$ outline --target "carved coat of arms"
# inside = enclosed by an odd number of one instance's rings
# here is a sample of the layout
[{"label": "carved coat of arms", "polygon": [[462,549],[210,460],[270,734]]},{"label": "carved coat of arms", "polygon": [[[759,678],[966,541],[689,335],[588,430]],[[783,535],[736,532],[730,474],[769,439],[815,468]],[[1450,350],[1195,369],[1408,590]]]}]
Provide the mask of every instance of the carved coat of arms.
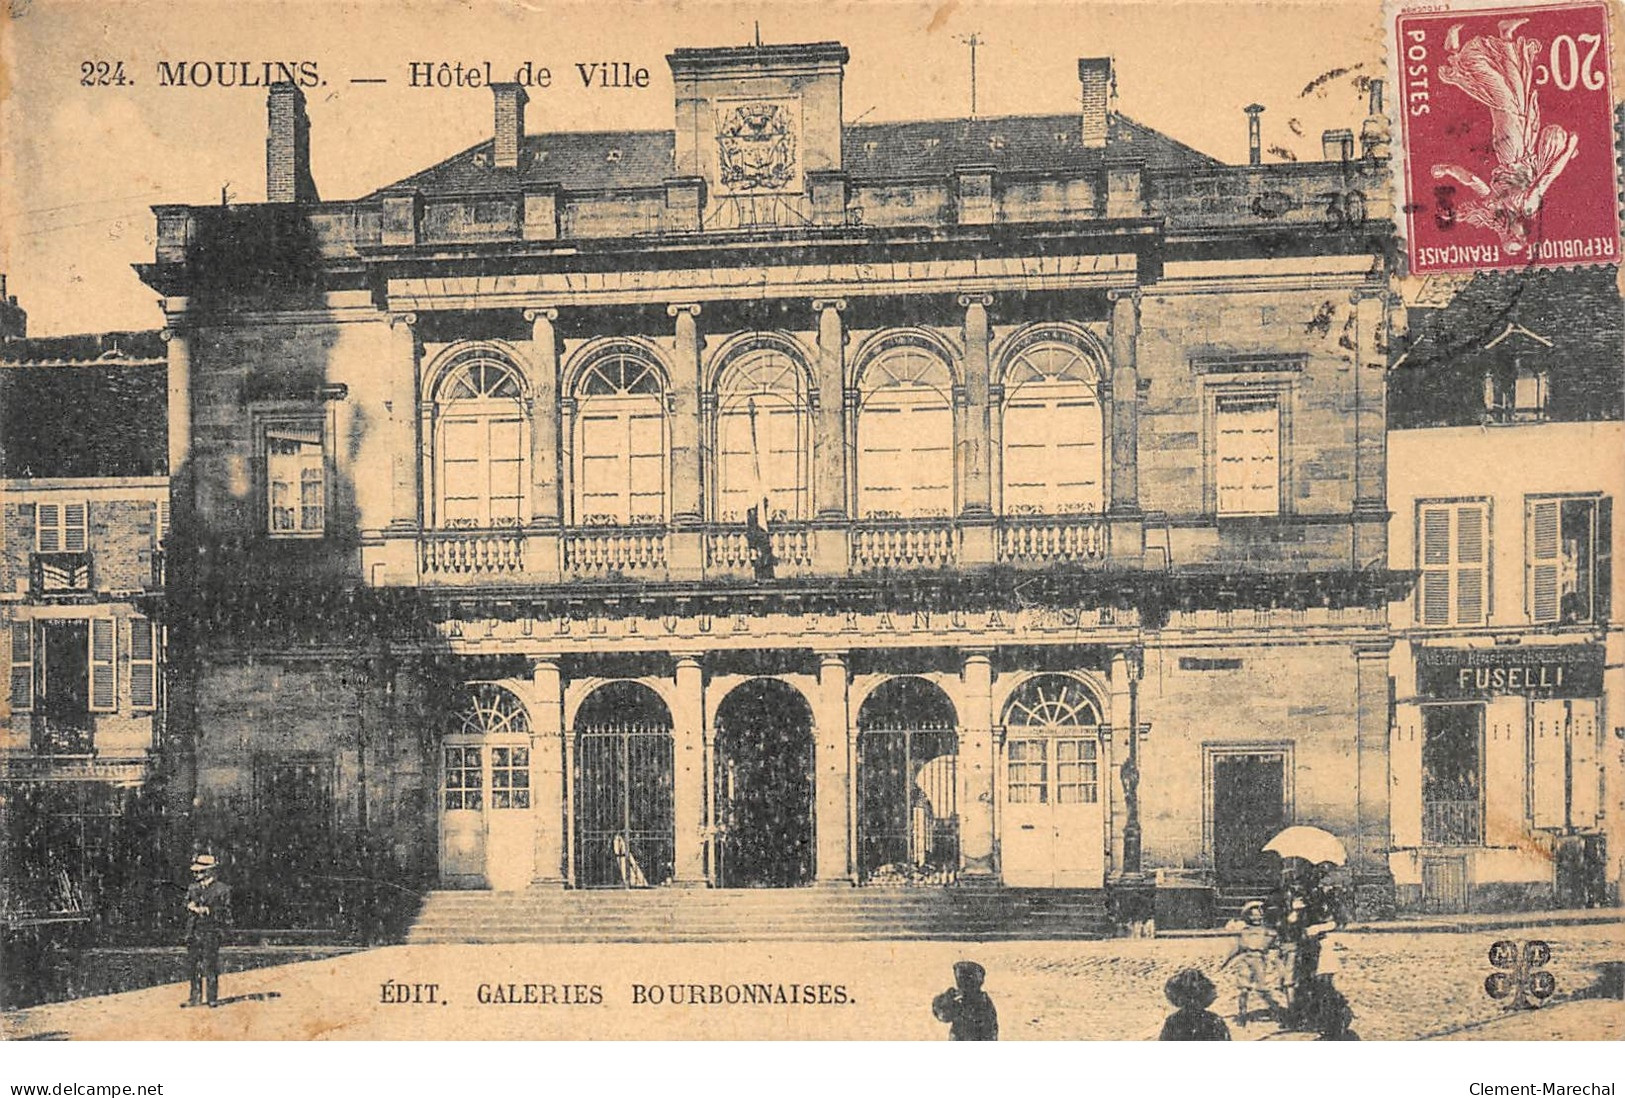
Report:
[{"label": "carved coat of arms", "polygon": [[796,150],[791,115],[783,105],[767,103],[751,103],[734,107],[723,116],[718,129],[719,161],[719,184],[728,188],[742,190],[781,190],[793,182]]}]

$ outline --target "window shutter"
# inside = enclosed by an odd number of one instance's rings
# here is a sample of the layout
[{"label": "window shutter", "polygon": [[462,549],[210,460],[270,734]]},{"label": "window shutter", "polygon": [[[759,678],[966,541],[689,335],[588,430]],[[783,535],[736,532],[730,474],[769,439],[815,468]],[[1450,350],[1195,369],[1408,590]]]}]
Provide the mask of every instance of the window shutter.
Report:
[{"label": "window shutter", "polygon": [[1448,625],[1450,617],[1450,509],[1443,507],[1423,507],[1419,524],[1419,549],[1421,572],[1420,620],[1427,625]]},{"label": "window shutter", "polygon": [[1276,514],[1280,508],[1280,415],[1277,397],[1235,396],[1219,398],[1216,409],[1215,479],[1218,509],[1221,514]]},{"label": "window shutter", "polygon": [[1594,555],[1593,597],[1595,606],[1594,620],[1600,622],[1609,621],[1611,610],[1612,575],[1611,571],[1612,542],[1611,497],[1603,497],[1596,502],[1594,533],[1595,542]]},{"label": "window shutter", "polygon": [[61,522],[61,505],[52,503],[39,503],[36,508],[36,548],[39,553],[54,553],[62,550]]},{"label": "window shutter", "polygon": [[1565,734],[1569,716],[1567,702],[1560,700],[1538,700],[1532,703],[1531,725],[1532,745],[1531,753],[1533,825],[1537,828],[1560,828],[1564,826]]},{"label": "window shutter", "polygon": [[1559,586],[1561,570],[1560,507],[1559,500],[1538,500],[1529,502],[1527,515],[1528,543],[1528,603],[1531,620],[1535,622],[1556,622],[1559,616]]},{"label": "window shutter", "polygon": [[68,552],[84,552],[87,547],[88,503],[72,503],[63,505],[62,543],[63,549]]},{"label": "window shutter", "polygon": [[1528,749],[1526,738],[1529,720],[1526,700],[1521,697],[1497,697],[1489,700],[1485,706],[1484,795],[1484,842],[1491,846],[1508,847],[1517,845],[1525,834],[1528,815]]},{"label": "window shutter", "polygon": [[11,708],[13,712],[30,712],[33,708],[34,682],[34,639],[32,621],[13,621],[10,625],[10,692]]},{"label": "window shutter", "polygon": [[156,708],[156,667],[153,623],[148,619],[133,616],[130,620],[130,677],[129,688],[131,709],[148,710]]},{"label": "window shutter", "polygon": [[1578,699],[1571,702],[1571,823],[1577,828],[1597,827],[1600,805],[1599,793],[1602,779],[1600,768],[1598,702],[1594,699]]},{"label": "window shutter", "polygon": [[166,543],[170,524],[170,502],[167,498],[155,502],[155,540],[158,547],[162,548]]},{"label": "window shutter", "polygon": [[1481,624],[1485,617],[1485,508],[1481,505],[1464,505],[1456,509],[1457,529],[1456,550],[1456,622],[1463,624]]},{"label": "window shutter", "polygon": [[1401,706],[1396,709],[1395,724],[1391,732],[1391,751],[1390,755],[1391,785],[1390,820],[1393,846],[1397,848],[1413,848],[1421,845],[1422,815],[1422,755],[1421,750],[1422,736],[1420,711],[1414,706]]},{"label": "window shutter", "polygon": [[115,621],[111,618],[90,620],[90,710],[101,712],[110,712],[116,710],[116,644]]}]

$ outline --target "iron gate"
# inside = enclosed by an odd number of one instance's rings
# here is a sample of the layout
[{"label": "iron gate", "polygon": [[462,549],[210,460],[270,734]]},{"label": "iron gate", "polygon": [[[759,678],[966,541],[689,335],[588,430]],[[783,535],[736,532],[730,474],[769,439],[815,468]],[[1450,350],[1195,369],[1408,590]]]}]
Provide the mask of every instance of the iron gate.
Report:
[{"label": "iron gate", "polygon": [[859,871],[864,882],[946,884],[956,880],[960,859],[959,819],[957,813],[957,734],[952,727],[896,729],[864,729],[859,731],[858,802]]},{"label": "iron gate", "polygon": [[656,725],[633,724],[589,727],[577,732],[575,751],[575,852],[576,882],[579,887],[645,887],[663,884],[672,877],[674,856],[673,800],[674,746],[669,728]]}]

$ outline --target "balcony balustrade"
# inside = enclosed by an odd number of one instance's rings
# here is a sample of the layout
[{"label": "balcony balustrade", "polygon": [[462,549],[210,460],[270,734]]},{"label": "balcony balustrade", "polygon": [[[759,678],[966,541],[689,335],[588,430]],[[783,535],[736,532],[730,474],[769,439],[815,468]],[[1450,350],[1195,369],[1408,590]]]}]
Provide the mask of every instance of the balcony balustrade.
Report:
[{"label": "balcony balustrade", "polygon": [[524,572],[524,536],[516,531],[470,531],[448,530],[427,533],[420,539],[420,565],[424,577],[512,576]]},{"label": "balcony balustrade", "polygon": [[1449,846],[1476,845],[1482,842],[1482,826],[1480,804],[1475,800],[1423,800],[1422,836],[1424,844]]},{"label": "balcony balustrade", "polygon": [[851,564],[855,571],[925,569],[942,567],[954,563],[956,555],[956,533],[954,523],[946,519],[870,519],[854,524],[851,533]]},{"label": "balcony balustrade", "polygon": [[[755,555],[744,527],[715,527],[705,534],[707,568],[719,571],[751,571],[755,564]],[[812,564],[812,542],[810,530],[805,525],[785,525],[775,524],[768,531],[776,565],[781,575],[786,571],[804,571]]]},{"label": "balcony balustrade", "polygon": [[669,534],[664,526],[606,526],[602,527],[577,527],[566,531],[563,538],[563,571],[568,575],[592,578],[625,573],[644,575],[653,572],[662,572],[667,568]]},{"label": "balcony balustrade", "polygon": [[1101,562],[1107,559],[1109,552],[1108,526],[1102,515],[1090,514],[1073,516],[1009,518],[1001,521],[997,543],[1000,562],[1045,564],[1052,563]]}]

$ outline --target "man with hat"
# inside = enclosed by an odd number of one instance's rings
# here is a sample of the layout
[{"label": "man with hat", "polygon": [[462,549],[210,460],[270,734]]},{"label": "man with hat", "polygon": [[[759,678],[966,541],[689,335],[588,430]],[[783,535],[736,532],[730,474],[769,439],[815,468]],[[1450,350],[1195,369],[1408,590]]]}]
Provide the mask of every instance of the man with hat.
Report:
[{"label": "man with hat", "polygon": [[195,1007],[203,1004],[206,984],[208,1007],[217,1006],[219,975],[219,951],[225,928],[230,924],[230,888],[217,878],[217,859],[212,854],[199,853],[190,866],[194,879],[186,893],[188,962],[190,977],[190,997],[184,1006]]},{"label": "man with hat", "polygon": [[936,1020],[950,1024],[950,1041],[996,1041],[998,1037],[998,1025],[995,1007],[990,997],[982,989],[986,974],[982,965],[972,961],[959,961],[954,964],[955,987],[946,990],[935,997],[931,1006]]}]

